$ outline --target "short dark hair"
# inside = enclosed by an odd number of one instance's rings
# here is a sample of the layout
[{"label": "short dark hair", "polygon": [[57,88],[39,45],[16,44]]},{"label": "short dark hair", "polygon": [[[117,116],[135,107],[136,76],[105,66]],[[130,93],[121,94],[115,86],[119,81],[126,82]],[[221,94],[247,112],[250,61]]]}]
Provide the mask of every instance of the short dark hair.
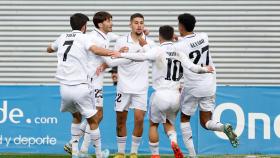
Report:
[{"label": "short dark hair", "polygon": [[180,14],[178,17],[178,19],[179,23],[183,25],[186,31],[191,32],[194,30],[195,25],[196,21],[195,17],[191,14],[187,13],[183,13],[185,14]]},{"label": "short dark hair", "polygon": [[99,11],[101,12],[97,12],[93,17],[93,22],[96,28],[99,28],[98,24],[103,22],[107,20],[108,19],[112,18],[112,15],[110,13],[103,11]]},{"label": "short dark hair", "polygon": [[165,26],[161,26],[159,29],[159,34],[164,40],[171,41],[173,38],[174,33],[174,29],[173,27],[168,25],[163,25]]},{"label": "short dark hair", "polygon": [[81,29],[87,22],[88,20],[89,22],[89,18],[85,15],[81,13],[77,13],[73,14],[70,18],[70,23],[72,30],[81,30]]},{"label": "short dark hair", "polygon": [[144,16],[140,13],[135,13],[130,16],[130,21],[131,21],[135,18],[142,18],[144,21]]}]

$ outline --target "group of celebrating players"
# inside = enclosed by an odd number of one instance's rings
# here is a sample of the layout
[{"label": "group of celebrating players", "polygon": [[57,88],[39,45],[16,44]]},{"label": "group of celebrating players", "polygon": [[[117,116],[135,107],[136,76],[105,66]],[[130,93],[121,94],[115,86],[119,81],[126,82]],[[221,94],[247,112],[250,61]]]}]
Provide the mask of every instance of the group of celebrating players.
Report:
[{"label": "group of celebrating players", "polygon": [[[138,149],[142,139],[144,117],[148,107],[150,124],[149,131],[149,145],[151,152],[151,158],[160,158],[159,145],[158,127],[161,122],[169,139],[175,158],[183,158],[184,156],[177,143],[177,135],[174,125],[179,110],[181,115],[181,130],[184,143],[189,152],[191,158],[197,157],[192,138],[192,130],[190,124],[191,117],[199,106],[200,120],[201,126],[208,130],[224,132],[228,137],[233,147],[238,147],[238,138],[230,124],[224,124],[212,120],[212,113],[215,107],[216,79],[215,68],[210,53],[207,33],[194,33],[196,19],[192,14],[186,13],[178,15],[178,29],[180,33],[179,37],[175,37],[173,27],[166,25],[159,27],[159,43],[158,47],[147,35],[148,31],[144,27],[144,16],[139,13],[131,14],[129,25],[132,31],[122,37],[112,33],[112,16],[109,12],[99,11],[93,17],[93,22],[95,27],[92,32],[86,34],[89,19],[86,15],[79,13],[73,14],[70,18],[71,32],[62,34],[46,48],[48,53],[57,52],[58,62],[56,76],[60,83],[61,105],[61,112],[71,112],[73,118],[71,128],[71,140],[63,148],[72,155],[72,158],[81,158],[90,157],[88,150],[90,143],[94,146],[97,158],[104,158],[109,156],[109,150],[101,150],[101,140],[99,124],[103,117],[103,88],[104,68],[118,66],[118,81],[115,101],[116,121],[117,125],[116,130],[118,151],[114,158],[125,158],[125,152],[127,135],[126,124],[129,109],[134,109],[134,126],[131,145],[130,158],[137,158]],[[150,98],[150,103],[147,107],[147,95],[149,84],[148,79],[149,65],[148,61],[152,63],[152,86],[154,91]],[[113,50],[109,49],[110,40],[117,40]],[[78,144],[81,137],[85,137],[79,150]],[[81,121],[84,116],[85,120]]]}]

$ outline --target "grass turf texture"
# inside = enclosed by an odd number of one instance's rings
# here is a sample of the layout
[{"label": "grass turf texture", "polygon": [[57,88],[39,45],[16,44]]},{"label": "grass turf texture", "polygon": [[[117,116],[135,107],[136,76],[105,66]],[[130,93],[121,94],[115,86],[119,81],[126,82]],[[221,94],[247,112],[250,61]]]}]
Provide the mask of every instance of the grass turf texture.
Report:
[{"label": "grass turf texture", "polygon": [[[0,158],[71,158],[71,156],[67,155],[60,155],[42,154],[1,154],[0,152]],[[202,156],[198,156],[198,158],[280,158],[280,155],[276,156],[278,155],[200,155]],[[171,155],[161,155],[161,158],[172,158],[175,156]],[[150,155],[138,155],[138,158],[150,158]],[[113,154],[112,156],[111,154],[109,158],[113,158]],[[95,158],[95,156],[92,157]]]}]

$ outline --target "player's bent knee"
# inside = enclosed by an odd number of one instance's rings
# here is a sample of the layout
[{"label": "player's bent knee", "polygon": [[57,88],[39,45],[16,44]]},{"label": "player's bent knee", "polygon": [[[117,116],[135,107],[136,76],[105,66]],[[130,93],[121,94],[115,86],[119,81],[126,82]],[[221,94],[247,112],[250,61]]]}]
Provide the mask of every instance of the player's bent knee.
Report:
[{"label": "player's bent knee", "polygon": [[102,121],[103,117],[103,112],[102,111],[98,111],[95,117],[95,119],[98,124]]},{"label": "player's bent knee", "polygon": [[191,116],[183,114],[182,112],[181,115],[181,122],[190,122],[190,120]]}]

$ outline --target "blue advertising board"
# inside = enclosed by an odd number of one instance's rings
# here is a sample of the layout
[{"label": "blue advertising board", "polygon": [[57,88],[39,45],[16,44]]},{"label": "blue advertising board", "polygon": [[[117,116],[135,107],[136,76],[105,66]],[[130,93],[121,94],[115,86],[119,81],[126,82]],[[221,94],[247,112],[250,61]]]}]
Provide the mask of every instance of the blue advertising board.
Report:
[{"label": "blue advertising board", "polygon": [[[197,112],[192,118],[191,121],[194,143],[198,154],[250,154],[254,153],[269,154],[280,154],[280,87],[272,87],[252,86],[248,87],[242,86],[218,86],[216,103],[217,105],[213,118],[224,123],[228,122],[232,124],[240,138],[240,146],[236,149],[232,148],[224,134],[203,129],[200,125]],[[0,152],[27,153],[54,153],[59,154],[64,153],[63,146],[70,138],[71,115],[68,113],[63,113],[59,112],[60,106],[59,86],[0,86]],[[115,87],[107,85],[104,89],[104,116],[100,126],[102,141],[102,148],[108,148],[113,153],[117,151],[116,135],[115,130],[116,124],[114,107]],[[140,153],[150,153],[148,143],[148,115],[145,116],[143,138],[139,150]],[[168,139],[161,125],[159,129],[160,137],[160,153],[172,153]],[[131,135],[133,127],[133,111],[130,110],[127,122],[128,136],[126,149],[129,153],[131,142]],[[184,153],[188,153],[183,143],[180,128],[179,114],[176,123],[176,128],[178,135],[178,142]],[[150,87],[149,96],[153,90]],[[90,152],[93,152],[92,146]]]}]

